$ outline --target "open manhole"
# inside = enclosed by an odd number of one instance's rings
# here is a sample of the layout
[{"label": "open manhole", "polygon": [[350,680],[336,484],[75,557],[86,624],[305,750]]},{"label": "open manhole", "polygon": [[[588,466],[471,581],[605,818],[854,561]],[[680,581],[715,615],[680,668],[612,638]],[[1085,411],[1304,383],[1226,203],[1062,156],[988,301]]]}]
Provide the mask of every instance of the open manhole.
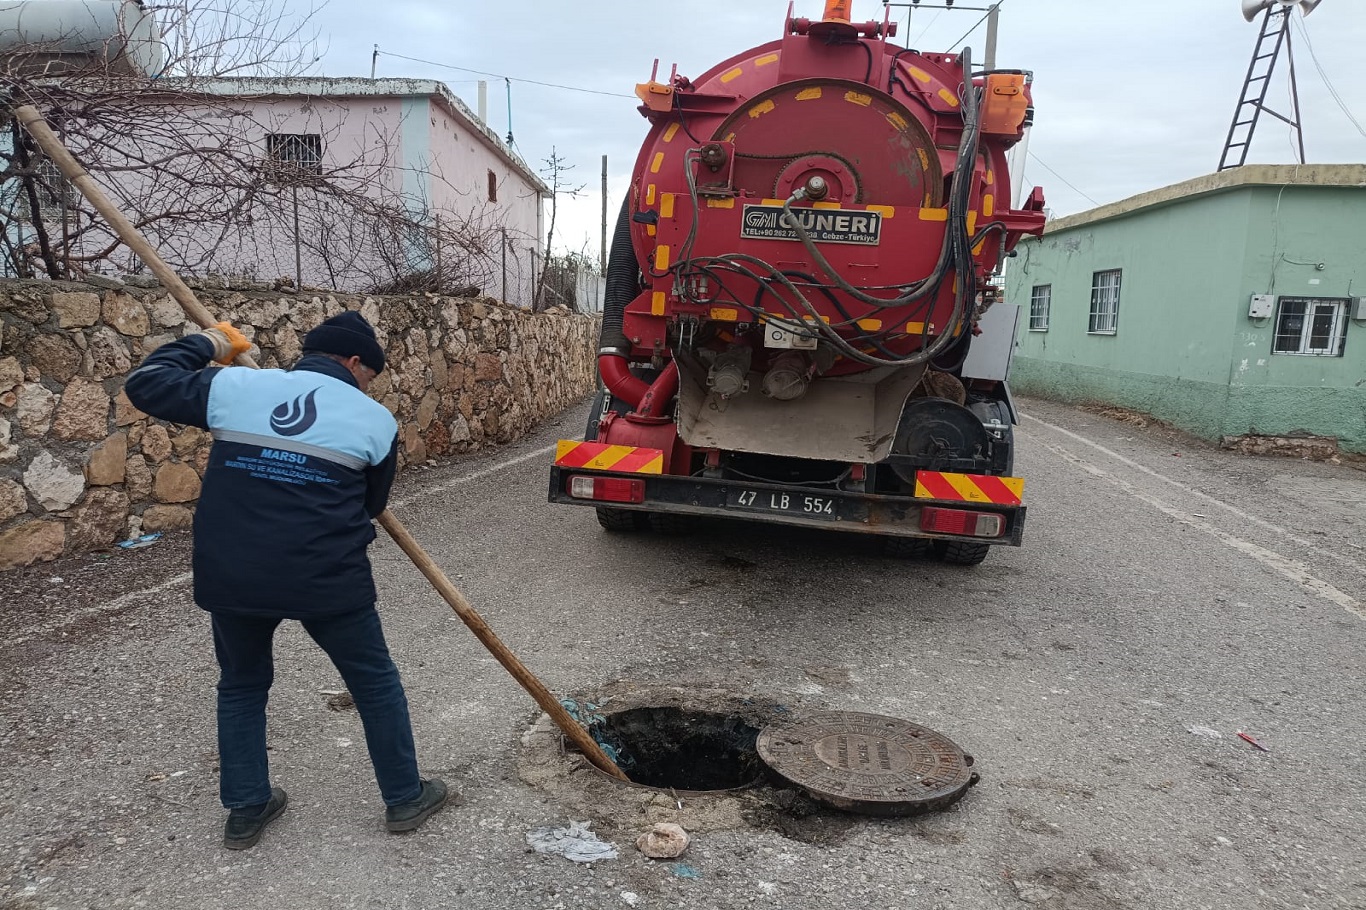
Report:
[{"label": "open manhole", "polygon": [[948,808],[978,782],[973,759],[943,734],[902,719],[855,712],[829,712],[788,716],[777,723],[756,725],[739,716],[667,706],[650,706],[593,716],[588,730],[635,785],[680,793],[727,791],[752,786],[768,775],[794,787],[820,804],[857,813],[887,816],[911,815]]},{"label": "open manhole", "polygon": [[681,792],[700,792],[730,790],[753,785],[763,776],[764,767],[755,748],[759,730],[736,716],[660,706],[634,708],[597,718],[589,727],[589,733],[613,755],[622,771],[637,785]]}]

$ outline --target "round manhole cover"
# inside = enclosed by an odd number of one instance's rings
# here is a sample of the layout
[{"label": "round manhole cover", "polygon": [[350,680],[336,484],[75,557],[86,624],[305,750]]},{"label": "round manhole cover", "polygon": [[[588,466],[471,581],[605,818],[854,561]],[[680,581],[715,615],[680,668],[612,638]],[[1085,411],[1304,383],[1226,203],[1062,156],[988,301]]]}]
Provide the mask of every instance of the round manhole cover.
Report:
[{"label": "round manhole cover", "polygon": [[854,712],[830,712],[799,718],[787,724],[768,727],[761,732],[756,745],[760,756],[778,776],[807,792],[818,801],[837,808],[874,815],[907,815],[942,809],[957,801],[979,778],[971,769],[974,760],[947,737],[931,729],[897,718]]}]

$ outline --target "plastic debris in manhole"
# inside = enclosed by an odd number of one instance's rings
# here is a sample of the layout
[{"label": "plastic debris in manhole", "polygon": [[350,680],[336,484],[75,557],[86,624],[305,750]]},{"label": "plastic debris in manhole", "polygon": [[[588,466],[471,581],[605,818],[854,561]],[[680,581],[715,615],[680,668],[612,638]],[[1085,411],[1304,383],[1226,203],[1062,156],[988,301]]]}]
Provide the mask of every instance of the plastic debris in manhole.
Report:
[{"label": "plastic debris in manhole", "polygon": [[974,760],[943,734],[902,719],[856,712],[830,712],[795,718],[791,723],[769,726],[760,733],[757,744],[759,755],[778,776],[808,793],[814,799],[832,807],[872,815],[909,815],[943,809],[955,803],[980,777],[971,770]]}]

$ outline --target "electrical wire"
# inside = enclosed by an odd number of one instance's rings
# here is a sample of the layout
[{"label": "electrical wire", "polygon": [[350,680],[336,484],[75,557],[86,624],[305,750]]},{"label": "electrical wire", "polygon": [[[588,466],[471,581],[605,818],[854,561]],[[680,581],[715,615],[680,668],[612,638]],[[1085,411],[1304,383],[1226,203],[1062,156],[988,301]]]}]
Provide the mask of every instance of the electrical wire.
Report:
[{"label": "electrical wire", "polygon": [[1000,7],[1004,5],[1005,0],[999,0],[994,5],[993,10],[989,10],[984,16],[956,41],[949,47],[946,53],[950,53],[957,47],[982,25],[991,15],[993,11],[999,12]]},{"label": "electrical wire", "polygon": [[1049,166],[1038,157],[1033,151],[1029,151],[1028,155],[1031,158],[1051,174],[1056,177],[1075,192],[1091,202],[1094,206],[1099,207],[1101,204],[1092,197],[1079,189],[1060,174]]},{"label": "electrical wire", "polygon": [[635,99],[634,95],[585,88],[504,75],[422,59],[384,51],[377,51],[380,55],[387,56],[432,66],[487,76],[492,78],[525,83],[545,87],[610,97]]},{"label": "electrical wire", "polygon": [[[924,37],[946,10],[940,10],[932,17],[930,21],[915,39],[907,41],[907,47],[912,47],[920,41]],[[908,33],[910,25],[908,20]]]},{"label": "electrical wire", "polygon": [[1366,129],[1350,109],[1331,81],[1319,59],[1313,46],[1312,40],[1302,18],[1291,20],[1298,25],[1313,62],[1330,95],[1349,120],[1362,135],[1366,138]]}]

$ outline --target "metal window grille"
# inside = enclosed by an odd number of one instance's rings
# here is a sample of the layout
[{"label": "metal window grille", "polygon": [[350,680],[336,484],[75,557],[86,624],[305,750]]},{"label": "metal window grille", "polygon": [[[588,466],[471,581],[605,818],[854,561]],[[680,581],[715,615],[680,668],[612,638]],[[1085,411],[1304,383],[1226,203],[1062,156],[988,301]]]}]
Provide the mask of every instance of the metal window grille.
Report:
[{"label": "metal window grille", "polygon": [[272,170],[295,177],[306,176],[320,176],[322,172],[322,138],[320,134],[267,134],[266,139],[267,161]]},{"label": "metal window grille", "polygon": [[1122,270],[1110,270],[1094,273],[1090,308],[1088,334],[1115,335],[1117,332]]},{"label": "metal window grille", "polygon": [[1328,356],[1344,356],[1348,300],[1336,298],[1312,298],[1280,297],[1278,303],[1278,309],[1272,352],[1278,354]]},{"label": "metal window grille", "polygon": [[1051,305],[1051,284],[1032,287],[1030,302],[1029,330],[1043,332],[1048,330]]},{"label": "metal window grille", "polygon": [[487,198],[488,202],[493,203],[497,201],[498,179],[496,173],[492,170],[487,170]]},{"label": "metal window grille", "polygon": [[64,210],[75,206],[75,197],[73,187],[51,158],[42,158],[37,161],[35,180],[37,185],[40,211],[45,220],[52,217],[61,218]]}]

